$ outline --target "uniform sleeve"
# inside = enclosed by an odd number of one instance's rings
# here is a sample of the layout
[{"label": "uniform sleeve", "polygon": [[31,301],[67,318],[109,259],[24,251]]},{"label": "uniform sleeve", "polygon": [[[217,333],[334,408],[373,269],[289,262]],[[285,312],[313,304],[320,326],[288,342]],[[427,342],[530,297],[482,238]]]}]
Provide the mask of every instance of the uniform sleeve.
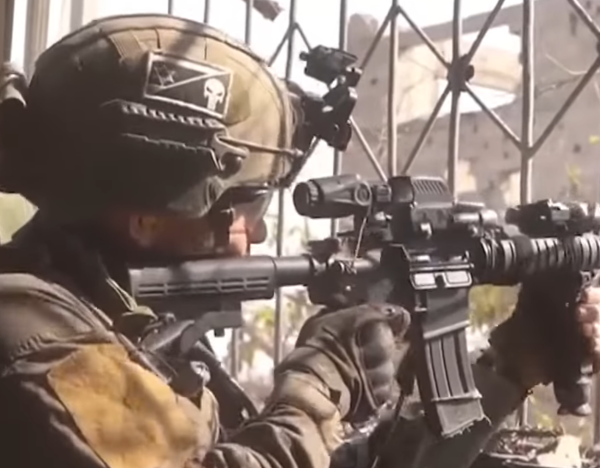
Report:
[{"label": "uniform sleeve", "polygon": [[329,467],[331,453],[341,444],[341,420],[339,411],[330,398],[329,391],[318,379],[307,374],[291,372],[281,376],[276,382],[274,390],[262,414],[254,420],[249,422],[234,435],[229,443],[217,445],[204,459],[205,468],[324,468]]}]

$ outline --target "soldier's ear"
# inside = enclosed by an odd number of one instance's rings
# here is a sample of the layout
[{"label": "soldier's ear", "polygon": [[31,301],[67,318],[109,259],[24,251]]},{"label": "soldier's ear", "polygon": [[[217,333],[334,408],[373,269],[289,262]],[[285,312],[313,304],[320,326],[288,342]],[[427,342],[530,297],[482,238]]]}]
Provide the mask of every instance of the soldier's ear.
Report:
[{"label": "soldier's ear", "polygon": [[152,246],[155,242],[159,234],[161,222],[158,217],[147,215],[131,215],[129,218],[129,223],[128,227],[129,235],[133,241],[135,241],[139,246],[147,248]]},{"label": "soldier's ear", "polygon": [[265,220],[261,219],[254,225],[252,229],[248,234],[249,237],[248,240],[250,244],[261,244],[265,242],[268,236],[268,230]]}]

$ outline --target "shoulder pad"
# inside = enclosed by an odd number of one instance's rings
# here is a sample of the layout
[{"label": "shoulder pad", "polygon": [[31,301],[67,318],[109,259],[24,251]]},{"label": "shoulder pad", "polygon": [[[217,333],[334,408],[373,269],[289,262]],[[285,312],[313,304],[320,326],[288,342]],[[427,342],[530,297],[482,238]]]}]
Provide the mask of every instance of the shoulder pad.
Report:
[{"label": "shoulder pad", "polygon": [[0,274],[0,373],[2,367],[5,369],[17,360],[58,342],[68,342],[71,337],[74,341],[83,335],[89,334],[99,329],[101,325],[91,308],[84,302],[62,287],[29,274],[17,273]]}]

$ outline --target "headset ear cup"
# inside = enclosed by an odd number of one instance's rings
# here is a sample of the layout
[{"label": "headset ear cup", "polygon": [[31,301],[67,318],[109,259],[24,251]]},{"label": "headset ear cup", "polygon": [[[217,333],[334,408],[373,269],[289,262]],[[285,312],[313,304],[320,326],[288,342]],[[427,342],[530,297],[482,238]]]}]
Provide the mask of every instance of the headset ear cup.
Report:
[{"label": "headset ear cup", "polygon": [[0,70],[0,191],[7,193],[12,193],[18,190],[20,175],[19,167],[27,167],[27,162],[28,146],[36,139],[32,137],[32,129],[29,121],[26,102],[27,82],[25,75],[19,71],[11,64],[4,64]]}]

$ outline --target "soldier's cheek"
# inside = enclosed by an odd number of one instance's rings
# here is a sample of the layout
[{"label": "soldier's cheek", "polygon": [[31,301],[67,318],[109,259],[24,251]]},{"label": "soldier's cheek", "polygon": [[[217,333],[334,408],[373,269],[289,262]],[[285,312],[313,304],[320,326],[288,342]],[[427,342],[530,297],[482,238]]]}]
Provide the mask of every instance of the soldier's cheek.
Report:
[{"label": "soldier's cheek", "polygon": [[240,257],[249,254],[250,243],[249,228],[247,225],[244,217],[239,217],[234,221],[229,230],[228,240],[223,247],[219,248],[217,253],[221,255]]}]

